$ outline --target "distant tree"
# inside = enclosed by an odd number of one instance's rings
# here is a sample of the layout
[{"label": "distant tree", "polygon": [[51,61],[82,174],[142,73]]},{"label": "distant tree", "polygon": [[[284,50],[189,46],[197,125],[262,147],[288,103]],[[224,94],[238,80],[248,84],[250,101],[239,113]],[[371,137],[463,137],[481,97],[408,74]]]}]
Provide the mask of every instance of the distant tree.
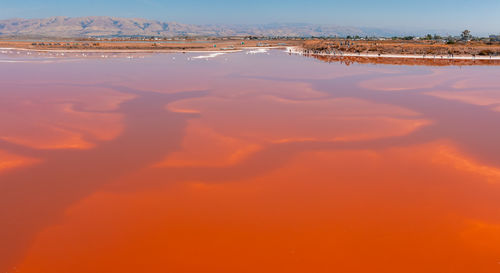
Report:
[{"label": "distant tree", "polygon": [[436,34],[435,34],[433,38],[435,40],[441,40],[442,38],[442,37]]},{"label": "distant tree", "polygon": [[427,40],[432,40],[433,38],[434,37],[430,34],[427,34],[425,38]]},{"label": "distant tree", "polygon": [[471,32],[468,30],[464,30],[461,34],[461,36],[462,40],[467,41],[471,39],[472,37]]}]

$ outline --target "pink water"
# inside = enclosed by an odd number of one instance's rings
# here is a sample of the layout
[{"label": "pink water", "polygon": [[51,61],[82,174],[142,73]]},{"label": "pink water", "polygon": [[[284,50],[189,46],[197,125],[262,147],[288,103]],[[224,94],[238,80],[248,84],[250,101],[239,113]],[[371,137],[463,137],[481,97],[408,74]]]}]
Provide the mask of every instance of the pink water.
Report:
[{"label": "pink water", "polygon": [[268,54],[227,54],[208,59],[190,59],[197,53],[105,58],[99,56],[54,58],[0,56],[0,71],[0,272],[121,272],[451,272],[499,272],[500,266],[500,105],[499,68],[482,66],[463,67],[399,66],[326,63],[273,50]]}]

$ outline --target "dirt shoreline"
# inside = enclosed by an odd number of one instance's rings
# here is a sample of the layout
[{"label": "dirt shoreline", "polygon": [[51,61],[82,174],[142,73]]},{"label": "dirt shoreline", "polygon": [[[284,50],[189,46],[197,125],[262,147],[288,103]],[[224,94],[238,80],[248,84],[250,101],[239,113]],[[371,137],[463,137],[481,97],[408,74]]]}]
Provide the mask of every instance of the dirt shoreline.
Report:
[{"label": "dirt shoreline", "polygon": [[364,57],[371,58],[375,57],[394,58],[450,59],[475,60],[493,60],[500,59],[500,43],[496,42],[468,41],[464,41],[454,42],[450,44],[443,41],[423,40],[416,41],[396,40],[385,40],[379,41],[330,39],[324,40],[313,40],[305,41],[300,47],[291,47],[291,51],[295,53],[347,57]]},{"label": "dirt shoreline", "polygon": [[394,58],[399,59],[403,58],[408,59],[424,59],[435,60],[439,59],[444,60],[500,60],[500,56],[485,56],[463,55],[431,55],[425,54],[421,55],[405,54],[385,54],[377,53],[379,54],[361,53],[337,52],[333,53],[319,52],[313,51],[309,51],[299,47],[288,47],[287,50],[289,53],[301,55],[327,56],[343,58],[344,57],[352,57],[375,58]]},{"label": "dirt shoreline", "polygon": [[40,52],[79,53],[77,52],[90,53],[154,53],[171,52],[175,53],[182,52],[237,52],[245,49],[262,48],[285,48],[288,46],[296,46],[300,45],[300,41],[290,40],[251,40],[247,41],[237,40],[220,40],[214,41],[210,40],[202,41],[171,41],[170,43],[150,41],[145,42],[129,41],[109,41],[55,42],[44,42],[18,41],[0,40],[0,47],[4,50],[27,50]]},{"label": "dirt shoreline", "polygon": [[326,55],[306,54],[302,56],[309,57],[328,63],[340,63],[348,66],[354,64],[363,64],[386,65],[394,65],[417,66],[500,66],[500,60],[498,59],[487,60],[483,59],[442,59],[438,58],[434,59],[416,58],[389,58],[374,56],[376,57],[350,56],[338,56]]},{"label": "dirt shoreline", "polygon": [[[243,41],[239,40],[175,41],[175,43],[166,43],[159,45],[153,42],[134,43],[133,41],[106,42],[98,41],[85,41],[89,43],[39,42],[0,40],[0,51],[20,51],[31,52],[64,54],[118,54],[123,53],[127,54],[184,53],[232,53],[260,49],[281,49],[290,54],[307,55],[326,62],[340,62],[348,65],[354,63],[388,64],[403,65],[434,65],[438,66],[451,65],[500,65],[500,55],[495,54],[500,51],[500,45],[469,44],[465,45],[439,45],[423,42],[413,42],[391,41],[382,42],[376,41],[350,41],[338,39],[334,40],[310,40],[306,41],[296,40],[259,40]],[[486,48],[495,55],[484,56],[473,54],[469,55],[459,54],[436,54],[440,52],[458,52],[457,47],[464,52],[476,53]],[[430,52],[435,54],[424,54],[396,53],[400,51]],[[359,51],[363,47],[365,51]]]},{"label": "dirt shoreline", "polygon": [[[0,47],[0,50],[7,51],[5,50],[14,51],[18,51],[41,52],[66,53],[131,53],[129,54],[138,53],[182,53],[186,52],[199,53],[229,53],[240,52],[244,49],[224,50],[187,50],[189,49],[184,50],[172,49],[152,50],[130,49],[101,49],[95,50],[91,49],[85,50],[87,49],[64,50],[58,49],[42,49],[20,48],[4,48]],[[247,49],[253,49],[251,48],[244,48]]]}]

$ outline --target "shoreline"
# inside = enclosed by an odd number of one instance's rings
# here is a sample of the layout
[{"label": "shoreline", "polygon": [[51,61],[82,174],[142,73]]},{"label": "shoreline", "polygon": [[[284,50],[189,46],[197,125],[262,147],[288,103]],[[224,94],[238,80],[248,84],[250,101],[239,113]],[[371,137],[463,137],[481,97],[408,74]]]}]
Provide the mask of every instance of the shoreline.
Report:
[{"label": "shoreline", "polygon": [[287,52],[291,54],[301,55],[308,56],[319,56],[334,57],[338,58],[347,57],[373,58],[411,59],[436,60],[447,60],[451,61],[456,60],[470,60],[472,61],[477,60],[496,61],[496,60],[500,61],[500,56],[475,56],[471,55],[467,56],[460,55],[460,56],[429,55],[398,54],[378,54],[356,53],[342,53],[338,54],[334,53],[324,53],[320,52],[316,53],[311,53],[305,52],[305,49],[298,50],[298,47],[287,47]]},{"label": "shoreline", "polygon": [[249,51],[254,50],[265,50],[284,49],[287,47],[283,46],[269,46],[267,47],[247,47],[231,49],[223,50],[193,50],[185,49],[187,50],[171,49],[158,49],[154,50],[144,49],[82,49],[76,49],[72,50],[68,49],[33,49],[29,48],[13,47],[5,48],[0,47],[0,53],[6,53],[2,51],[19,51],[32,52],[55,53],[126,53],[130,54],[137,53],[197,53],[233,53]]},{"label": "shoreline", "polygon": [[37,49],[12,47],[8,48],[0,48],[0,51],[15,51],[63,53],[126,53],[130,54],[137,53],[216,53],[234,53],[260,49],[265,50],[286,49],[286,53],[308,56],[324,56],[341,58],[346,57],[375,58],[409,59],[445,60],[500,60],[500,56],[454,56],[432,55],[395,54],[378,54],[356,53],[343,53],[339,54],[333,53],[309,53],[298,47],[291,47],[279,46],[271,47],[250,47],[238,48],[227,50],[197,50],[159,49],[154,50],[144,49],[76,49],[72,50],[64,49]]},{"label": "shoreline", "polygon": [[185,53],[189,52],[202,53],[211,53],[222,52],[227,53],[236,52],[240,52],[247,49],[263,48],[268,49],[280,48],[284,49],[290,46],[300,46],[300,41],[274,40],[240,40],[222,39],[215,41],[210,40],[196,41],[197,42],[181,40],[170,43],[161,43],[161,41],[152,41],[137,43],[134,41],[106,41],[94,40],[74,42],[32,42],[9,40],[0,40],[0,50],[13,50],[35,52],[64,53],[64,54],[77,53],[141,53]]},{"label": "shoreline", "polygon": [[0,51],[4,51],[8,50],[13,51],[39,52],[43,52],[45,53],[49,52],[58,53],[130,53],[128,54],[135,53],[195,53],[229,53],[242,52],[244,49],[224,50],[189,50],[167,49],[152,50],[140,49],[109,49],[111,50],[103,49],[76,49],[72,50],[56,49],[41,49],[19,48],[0,48]]},{"label": "shoreline", "polygon": [[216,50],[207,48],[207,50],[191,49],[187,48],[182,50],[176,49],[77,49],[42,49],[18,47],[0,47],[0,53],[6,54],[18,52],[45,53],[54,53],[61,57],[73,54],[110,54],[159,54],[200,53],[206,53],[210,56],[201,56],[195,57],[200,59],[209,58],[224,54],[244,52],[251,53],[259,51],[278,50],[283,50],[284,53],[296,55],[313,57],[328,62],[340,62],[348,65],[352,63],[366,63],[396,65],[426,65],[437,66],[448,65],[452,66],[475,65],[500,65],[500,56],[466,56],[462,55],[458,56],[430,55],[398,54],[381,54],[359,53],[341,53],[309,52],[301,46],[283,46],[252,46],[230,49],[222,49]]}]

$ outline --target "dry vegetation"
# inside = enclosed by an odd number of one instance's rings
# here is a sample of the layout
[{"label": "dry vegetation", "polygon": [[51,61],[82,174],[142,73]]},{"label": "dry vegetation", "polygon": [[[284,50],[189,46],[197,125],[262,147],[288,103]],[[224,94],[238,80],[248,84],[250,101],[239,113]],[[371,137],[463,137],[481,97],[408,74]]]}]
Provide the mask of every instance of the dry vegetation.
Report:
[{"label": "dry vegetation", "polygon": [[460,66],[483,65],[500,65],[500,60],[482,60],[460,59],[444,59],[438,58],[434,59],[412,58],[377,58],[349,56],[349,57],[344,56],[316,55],[310,55],[310,56],[321,61],[331,63],[340,63],[344,64],[348,66],[355,63],[364,64],[376,64],[399,65],[407,65],[440,66]]},{"label": "dry vegetation", "polygon": [[369,41],[335,40],[312,40],[304,42],[303,49],[308,53],[352,53],[375,54],[392,54],[415,55],[438,55],[442,56],[446,55],[465,56],[463,55],[472,56],[500,56],[500,43],[468,42],[460,42],[453,44],[447,44],[443,42],[431,41],[411,41],[399,40]]},{"label": "dry vegetation", "polygon": [[294,46],[300,45],[298,41],[288,40],[274,40],[270,41],[250,40],[221,40],[204,40],[200,41],[190,40],[181,40],[165,42],[163,41],[103,41],[92,40],[78,41],[62,41],[58,42],[36,41],[24,42],[3,40],[5,41],[0,41],[0,48],[19,48],[37,50],[86,50],[90,51],[94,50],[139,51],[197,51],[220,50],[232,50],[250,47],[258,47]]}]

